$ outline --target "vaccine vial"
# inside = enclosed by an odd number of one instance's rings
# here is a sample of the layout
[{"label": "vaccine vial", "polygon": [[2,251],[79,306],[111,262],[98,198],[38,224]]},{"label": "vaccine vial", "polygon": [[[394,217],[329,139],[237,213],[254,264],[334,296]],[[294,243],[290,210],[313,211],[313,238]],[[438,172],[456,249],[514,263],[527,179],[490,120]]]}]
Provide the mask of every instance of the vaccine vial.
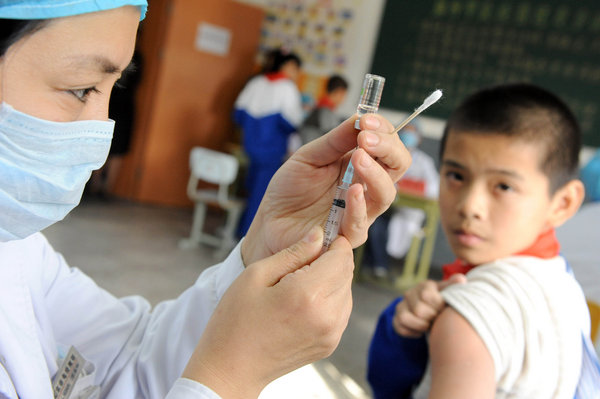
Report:
[{"label": "vaccine vial", "polygon": [[381,97],[385,81],[384,77],[372,74],[366,74],[364,79],[359,102],[357,108],[358,119],[355,122],[355,129],[360,129],[359,123],[360,119],[364,114],[371,113],[376,113],[378,110]]}]

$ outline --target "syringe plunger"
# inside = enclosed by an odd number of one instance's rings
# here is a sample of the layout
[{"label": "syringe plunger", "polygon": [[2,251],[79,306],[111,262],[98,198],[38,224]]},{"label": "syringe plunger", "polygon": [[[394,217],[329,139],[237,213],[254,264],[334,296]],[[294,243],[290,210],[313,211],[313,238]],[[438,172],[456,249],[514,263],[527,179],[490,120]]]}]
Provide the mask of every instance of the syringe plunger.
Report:
[{"label": "syringe plunger", "polygon": [[341,220],[343,216],[346,204],[345,197],[346,199],[347,187],[341,186],[336,187],[337,188],[324,229],[323,252],[329,249],[330,246],[337,236],[340,228]]}]

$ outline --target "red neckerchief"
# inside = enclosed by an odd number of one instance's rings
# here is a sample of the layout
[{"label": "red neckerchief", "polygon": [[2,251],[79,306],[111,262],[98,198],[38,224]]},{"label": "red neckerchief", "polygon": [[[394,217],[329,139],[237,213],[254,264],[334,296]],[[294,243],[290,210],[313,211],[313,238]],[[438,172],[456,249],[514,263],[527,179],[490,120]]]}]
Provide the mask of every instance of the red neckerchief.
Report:
[{"label": "red neckerchief", "polygon": [[[557,256],[560,250],[560,246],[555,234],[555,230],[553,228],[541,234],[533,244],[526,249],[515,254],[515,256],[532,256],[547,259]],[[468,264],[457,258],[455,261],[442,267],[443,273],[443,280],[447,279],[454,274],[460,273],[465,274],[476,266]]]},{"label": "red neckerchief", "polygon": [[288,79],[288,77],[282,72],[272,72],[274,73],[269,73],[265,74],[265,77],[270,81],[274,81],[284,79]]},{"label": "red neckerchief", "polygon": [[336,107],[334,103],[331,101],[329,97],[325,96],[322,96],[317,103],[317,107],[320,108],[327,108],[331,110],[332,111],[334,111]]}]

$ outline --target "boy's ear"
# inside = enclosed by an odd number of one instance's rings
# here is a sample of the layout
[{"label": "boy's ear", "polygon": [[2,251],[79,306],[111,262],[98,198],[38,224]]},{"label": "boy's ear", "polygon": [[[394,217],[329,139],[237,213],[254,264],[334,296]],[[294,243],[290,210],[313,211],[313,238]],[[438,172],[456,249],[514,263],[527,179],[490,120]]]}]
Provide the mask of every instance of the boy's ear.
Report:
[{"label": "boy's ear", "polygon": [[585,193],[584,184],[579,180],[575,179],[570,181],[558,190],[557,190],[553,196],[549,222],[553,227],[557,227],[561,225],[573,216],[578,210],[584,199]]}]

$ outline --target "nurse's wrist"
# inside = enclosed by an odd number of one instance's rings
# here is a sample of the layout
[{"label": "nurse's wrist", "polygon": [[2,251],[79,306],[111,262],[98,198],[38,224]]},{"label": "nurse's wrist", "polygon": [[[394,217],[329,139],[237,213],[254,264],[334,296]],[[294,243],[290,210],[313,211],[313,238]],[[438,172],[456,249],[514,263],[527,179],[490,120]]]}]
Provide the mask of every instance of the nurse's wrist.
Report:
[{"label": "nurse's wrist", "polygon": [[188,364],[181,377],[187,379],[196,381],[205,386],[224,399],[244,399],[257,398],[265,385],[263,384],[255,384],[248,375],[236,376],[235,373],[237,366],[232,364],[227,370],[219,370],[218,368],[199,360],[192,359]]},{"label": "nurse's wrist", "polygon": [[262,232],[256,217],[255,218],[241,244],[241,256],[244,266],[246,267],[255,262],[263,259],[273,254],[267,252],[267,248],[265,246],[266,240],[262,239]]}]

